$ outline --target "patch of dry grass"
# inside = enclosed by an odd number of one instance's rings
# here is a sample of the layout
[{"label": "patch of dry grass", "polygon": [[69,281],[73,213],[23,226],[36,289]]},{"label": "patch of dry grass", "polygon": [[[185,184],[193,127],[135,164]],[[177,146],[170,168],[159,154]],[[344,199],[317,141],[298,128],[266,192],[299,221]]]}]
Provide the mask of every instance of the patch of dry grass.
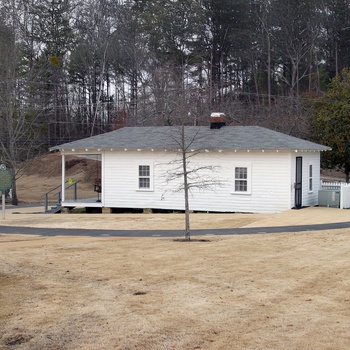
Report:
[{"label": "patch of dry grass", "polygon": [[350,261],[349,257],[350,237],[348,230],[307,233],[210,237],[209,241],[188,243],[161,238],[95,238],[61,237],[47,238],[35,236],[0,235],[0,349],[61,349],[289,349],[347,349],[350,342],[349,328],[350,324]]}]

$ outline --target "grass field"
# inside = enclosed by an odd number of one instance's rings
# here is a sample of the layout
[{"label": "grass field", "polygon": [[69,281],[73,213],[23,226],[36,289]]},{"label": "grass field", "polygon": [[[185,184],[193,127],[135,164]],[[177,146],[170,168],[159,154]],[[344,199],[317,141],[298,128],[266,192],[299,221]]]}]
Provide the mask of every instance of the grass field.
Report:
[{"label": "grass field", "polygon": [[0,349],[46,349],[50,350],[103,349],[315,349],[348,349],[350,342],[350,230],[262,235],[222,236],[206,236],[204,241],[183,242],[162,238],[96,238],[23,236],[19,235],[0,235]]},{"label": "grass field", "polygon": [[[192,237],[198,239],[191,242],[182,242],[167,238],[127,238],[49,237],[0,234],[0,350],[100,350],[121,349],[125,350],[258,349],[273,349],[344,350],[350,348],[350,229],[295,233]],[[168,215],[54,215],[32,214],[40,209],[28,209],[26,213],[14,214],[10,211],[2,225],[61,228],[110,229],[183,229],[183,216],[175,214]],[[227,228],[251,226],[261,227],[285,224],[307,224],[312,216],[314,223],[323,223],[350,220],[348,210],[310,208],[279,215],[221,214],[210,215],[200,214],[191,216],[192,228]],[[54,154],[38,159],[27,174],[18,180],[19,199],[25,202],[39,202],[43,200],[42,194],[60,183],[60,155]],[[93,163],[72,163],[67,172],[75,181],[81,180],[79,193],[86,196],[93,195],[91,179],[95,176]]]}]

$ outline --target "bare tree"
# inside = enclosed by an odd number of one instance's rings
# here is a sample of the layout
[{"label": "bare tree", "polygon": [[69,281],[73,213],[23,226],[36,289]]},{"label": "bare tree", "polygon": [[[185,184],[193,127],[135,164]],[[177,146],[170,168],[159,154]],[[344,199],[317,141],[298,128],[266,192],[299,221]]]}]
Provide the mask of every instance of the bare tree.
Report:
[{"label": "bare tree", "polygon": [[25,97],[25,82],[22,76],[26,74],[20,63],[21,57],[19,47],[16,43],[13,31],[8,27],[0,23],[0,126],[0,157],[1,163],[5,163],[12,171],[13,175],[12,200],[13,206],[18,204],[16,185],[16,179],[21,176],[25,160],[30,159],[38,148],[39,144],[36,138],[36,118],[37,114],[30,108],[28,100]]},{"label": "bare tree", "polygon": [[215,190],[215,187],[222,185],[226,181],[213,176],[220,170],[220,166],[215,164],[208,164],[198,158],[208,152],[206,145],[208,146],[209,127],[208,129],[192,126],[191,127],[181,126],[173,127],[169,128],[169,134],[167,136],[175,153],[175,158],[165,165],[167,166],[165,181],[175,183],[172,192],[183,192],[184,196],[185,218],[185,240],[190,242],[190,197],[193,189],[208,190]]}]

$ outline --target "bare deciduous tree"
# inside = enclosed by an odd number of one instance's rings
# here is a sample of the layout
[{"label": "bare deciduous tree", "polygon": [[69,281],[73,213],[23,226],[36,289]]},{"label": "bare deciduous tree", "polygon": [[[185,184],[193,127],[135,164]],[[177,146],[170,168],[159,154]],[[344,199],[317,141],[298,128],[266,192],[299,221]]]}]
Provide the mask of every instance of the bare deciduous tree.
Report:
[{"label": "bare deciduous tree", "polygon": [[31,112],[29,104],[25,97],[25,86],[22,76],[25,73],[20,64],[20,51],[18,46],[15,41],[14,33],[10,28],[0,23],[0,126],[0,153],[1,163],[3,162],[12,170],[13,176],[12,199],[12,205],[18,205],[16,186],[16,179],[21,176],[25,163],[24,161],[33,157],[33,153],[38,145],[36,138],[35,132],[37,128],[35,123],[36,119],[36,114]]},{"label": "bare deciduous tree", "polygon": [[172,146],[175,156],[173,160],[166,164],[167,167],[165,179],[167,183],[174,183],[173,192],[183,192],[184,196],[185,220],[185,240],[190,241],[190,197],[193,189],[206,190],[215,190],[215,187],[222,185],[225,181],[214,176],[220,169],[220,164],[209,164],[202,159],[207,152],[208,139],[209,133],[205,129],[193,126],[189,127],[183,125],[169,128],[169,133],[168,137]]}]

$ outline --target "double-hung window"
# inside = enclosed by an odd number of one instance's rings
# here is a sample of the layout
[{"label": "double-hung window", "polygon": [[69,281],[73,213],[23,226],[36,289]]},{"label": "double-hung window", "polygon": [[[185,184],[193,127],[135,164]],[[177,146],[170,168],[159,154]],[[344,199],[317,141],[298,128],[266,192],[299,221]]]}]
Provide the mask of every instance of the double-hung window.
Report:
[{"label": "double-hung window", "polygon": [[235,166],[234,169],[233,193],[242,194],[250,194],[251,192],[251,169],[250,165],[241,165],[239,166]]},{"label": "double-hung window", "polygon": [[247,192],[248,188],[247,168],[245,167],[236,167],[235,170],[235,185],[234,183],[235,188],[235,192]]},{"label": "double-hung window", "polygon": [[151,190],[151,169],[150,165],[139,165],[138,168],[138,189],[143,190]]}]

